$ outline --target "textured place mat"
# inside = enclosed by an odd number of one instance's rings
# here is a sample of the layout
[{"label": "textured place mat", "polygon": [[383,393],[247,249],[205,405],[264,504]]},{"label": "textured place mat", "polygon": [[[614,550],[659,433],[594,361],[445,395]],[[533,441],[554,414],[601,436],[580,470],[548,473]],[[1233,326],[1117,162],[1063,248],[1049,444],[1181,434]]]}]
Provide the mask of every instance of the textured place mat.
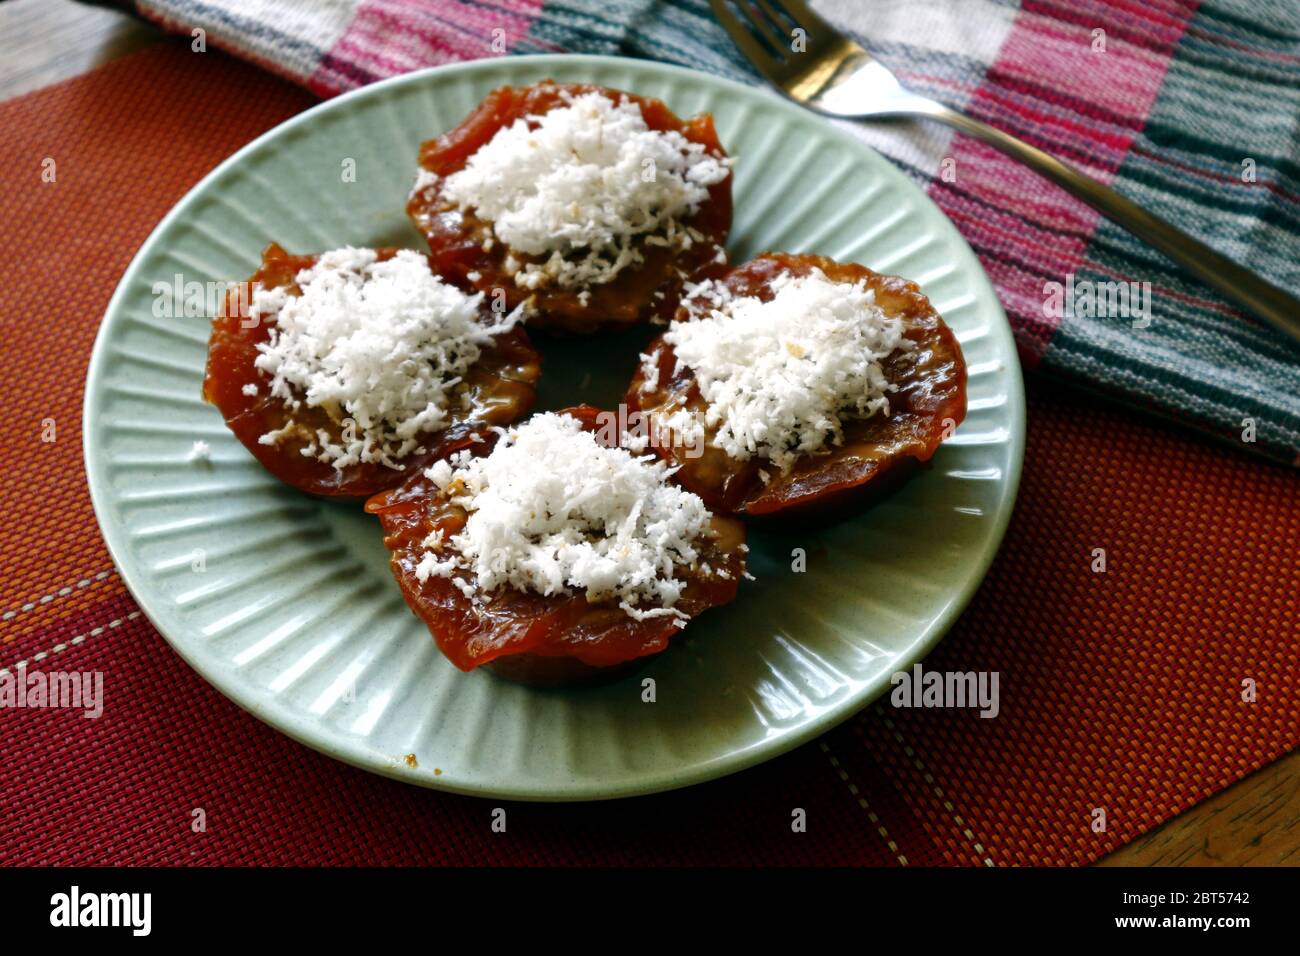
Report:
[{"label": "textured place mat", "polygon": [[[95,721],[70,711],[0,708],[0,863],[675,863],[1078,864],[1102,854],[1300,744],[1300,485],[1294,473],[1075,394],[1032,384],[1027,451],[1020,500],[1001,554],[966,615],[925,664],[936,669],[999,671],[1001,713],[986,721],[972,711],[893,709],[886,698],[815,743],[754,770],[686,791],[616,803],[568,806],[509,805],[507,833],[490,830],[491,802],[415,789],[357,771],[301,747],[235,708],[188,668],[140,615],[113,571],[91,513],[82,470],[80,420],[84,371],[98,323],[119,276],[152,227],[199,177],[249,139],[314,102],[307,93],[220,53],[192,54],[184,42],[166,42],[80,78],[0,105],[1,257],[11,272],[0,291],[0,372],[15,454],[0,488],[0,667],[102,672],[105,713]],[[806,810],[807,832],[791,832],[793,809]],[[1106,573],[1090,570],[1096,548],[1107,551]],[[1242,701],[1244,679],[1256,681],[1256,702]],[[1107,814],[1103,833],[1091,828],[1098,808]],[[42,180],[52,158],[57,181]],[[207,830],[194,832],[197,808]]]}]

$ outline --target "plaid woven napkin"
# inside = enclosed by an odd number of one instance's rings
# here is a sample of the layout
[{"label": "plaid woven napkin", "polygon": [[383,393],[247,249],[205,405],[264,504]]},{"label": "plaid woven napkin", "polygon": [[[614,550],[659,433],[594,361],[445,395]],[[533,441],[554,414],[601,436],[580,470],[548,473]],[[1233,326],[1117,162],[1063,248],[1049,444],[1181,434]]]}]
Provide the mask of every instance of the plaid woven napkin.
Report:
[{"label": "plaid woven napkin", "polygon": [[[877,54],[910,86],[1068,160],[1286,288],[1300,288],[1300,4],[1286,0],[958,0],[813,0],[821,13]],[[1193,426],[1277,460],[1300,465],[1300,346],[1242,314],[1143,243],[1001,154],[938,126],[918,124],[844,125],[905,168],[955,222],[982,260],[1009,315],[1025,366]],[[179,33],[201,28],[206,42],[249,59],[327,96],[421,67],[502,54],[576,52],[653,58],[759,83],[710,13],[707,0],[166,0],[136,0],[142,14]]]}]

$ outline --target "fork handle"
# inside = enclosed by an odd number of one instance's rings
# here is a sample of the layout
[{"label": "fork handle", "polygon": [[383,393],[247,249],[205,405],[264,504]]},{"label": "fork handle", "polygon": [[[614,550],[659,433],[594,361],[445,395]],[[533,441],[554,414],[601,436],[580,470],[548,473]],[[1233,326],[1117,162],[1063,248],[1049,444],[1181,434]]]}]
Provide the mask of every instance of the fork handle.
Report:
[{"label": "fork handle", "polygon": [[1162,252],[1207,284],[1244,309],[1300,341],[1300,300],[1179,229],[1070,165],[992,126],[936,103],[933,109],[918,110],[924,115],[949,125],[1017,159]]}]

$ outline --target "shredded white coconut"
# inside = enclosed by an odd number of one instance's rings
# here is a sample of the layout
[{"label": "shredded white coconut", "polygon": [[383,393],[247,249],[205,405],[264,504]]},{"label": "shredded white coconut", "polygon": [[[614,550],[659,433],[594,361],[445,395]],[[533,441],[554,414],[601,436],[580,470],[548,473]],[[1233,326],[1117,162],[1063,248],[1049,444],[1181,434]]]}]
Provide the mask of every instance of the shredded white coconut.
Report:
[{"label": "shredded white coconut", "polygon": [[210,461],[211,457],[211,448],[207,442],[200,440],[195,440],[186,459],[191,462],[202,461]]},{"label": "shredded white coconut", "polygon": [[[250,313],[273,323],[254,365],[269,376],[269,394],[282,400],[291,412],[306,406],[323,408],[340,427],[338,439],[319,429],[310,455],[339,469],[362,462],[378,462],[392,468],[420,444],[420,436],[446,428],[456,386],[495,336],[513,327],[520,318],[522,307],[487,324],[481,318],[482,293],[469,296],[432,274],[426,257],[407,249],[382,262],[373,250],[348,248],[329,251],[295,277],[302,293],[292,296],[286,288],[255,288]],[[285,426],[260,436],[259,442],[272,445],[298,430],[292,418]]]},{"label": "shredded white coconut", "polygon": [[440,182],[440,177],[436,174],[422,167],[417,170],[417,175],[409,192],[408,199],[413,197]]},{"label": "shredded white coconut", "polygon": [[462,531],[446,540],[430,541],[414,572],[421,583],[431,576],[450,578],[462,592],[481,601],[502,585],[547,595],[583,591],[592,603],[613,600],[634,620],[670,615],[683,623],[688,616],[674,607],[686,584],[674,575],[681,567],[694,568],[699,558],[698,543],[710,534],[710,515],[699,497],[667,481],[672,470],[651,456],[637,458],[624,449],[604,447],[571,416],[544,412],[505,432],[489,456],[473,457],[463,453],[428,468],[424,474],[470,514]]},{"label": "shredded white coconut", "polygon": [[[889,413],[888,394],[896,389],[886,379],[880,362],[900,348],[910,348],[901,318],[889,315],[876,304],[874,293],[862,280],[854,284],[830,281],[820,269],[802,277],[784,273],[773,279],[771,301],[733,296],[722,284],[710,280],[686,289],[687,321],[674,321],[663,337],[673,348],[678,364],[692,370],[707,406],[702,424],[716,431],[710,442],[735,459],[765,458],[784,474],[800,456],[843,441],[843,422]],[[647,356],[642,361],[647,382],[657,381],[657,371]]]},{"label": "shredded white coconut", "polygon": [[686,246],[700,237],[681,227],[681,220],[695,213],[708,197],[708,187],[725,180],[732,161],[710,155],[703,146],[674,131],[649,130],[638,106],[630,100],[593,92],[567,98],[567,103],[543,114],[520,119],[499,131],[443,183],[443,196],[492,224],[493,233],[514,252],[542,258],[540,262],[514,262],[516,284],[535,289],[551,283],[569,287],[607,283],[626,267],[642,260],[633,240],[641,235],[658,244]]}]

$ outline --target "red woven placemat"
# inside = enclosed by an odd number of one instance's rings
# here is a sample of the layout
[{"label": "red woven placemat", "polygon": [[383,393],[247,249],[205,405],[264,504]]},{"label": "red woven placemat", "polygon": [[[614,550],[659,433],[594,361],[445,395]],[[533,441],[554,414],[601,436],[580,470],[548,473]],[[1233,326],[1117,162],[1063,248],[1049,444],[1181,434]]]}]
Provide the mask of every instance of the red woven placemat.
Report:
[{"label": "red woven placemat", "polygon": [[[607,805],[511,805],[507,833],[491,832],[491,802],[423,791],[348,768],[299,746],[237,709],[186,667],[142,617],[112,570],[87,500],[79,434],[83,379],[92,341],[109,296],[134,252],[166,210],[204,173],[254,135],[312,104],[309,95],[246,64],[169,41],[78,79],[0,106],[1,260],[10,272],[0,289],[0,370],[12,457],[0,490],[0,665],[102,671],[106,710],[96,721],[71,711],[0,708],[0,863],[628,863],[632,862],[1070,864],[1092,860],[1300,743],[1300,480],[1292,473],[1080,396],[1031,385],[1028,448],[1019,504],[1001,554],[969,610],[927,663],[936,669],[999,671],[1002,710],[990,721],[971,711],[868,709],[821,740],[763,767],[687,791]],[[807,810],[807,833],[790,832],[794,807]],[[1106,574],[1090,570],[1094,547],[1107,551]],[[1245,677],[1258,682],[1255,703],[1240,699]],[[41,181],[46,158],[55,160],[56,182]],[[206,812],[206,832],[190,828],[197,807]],[[1106,811],[1106,831],[1091,829],[1097,807]],[[46,420],[54,419],[55,442],[41,441]]]}]

